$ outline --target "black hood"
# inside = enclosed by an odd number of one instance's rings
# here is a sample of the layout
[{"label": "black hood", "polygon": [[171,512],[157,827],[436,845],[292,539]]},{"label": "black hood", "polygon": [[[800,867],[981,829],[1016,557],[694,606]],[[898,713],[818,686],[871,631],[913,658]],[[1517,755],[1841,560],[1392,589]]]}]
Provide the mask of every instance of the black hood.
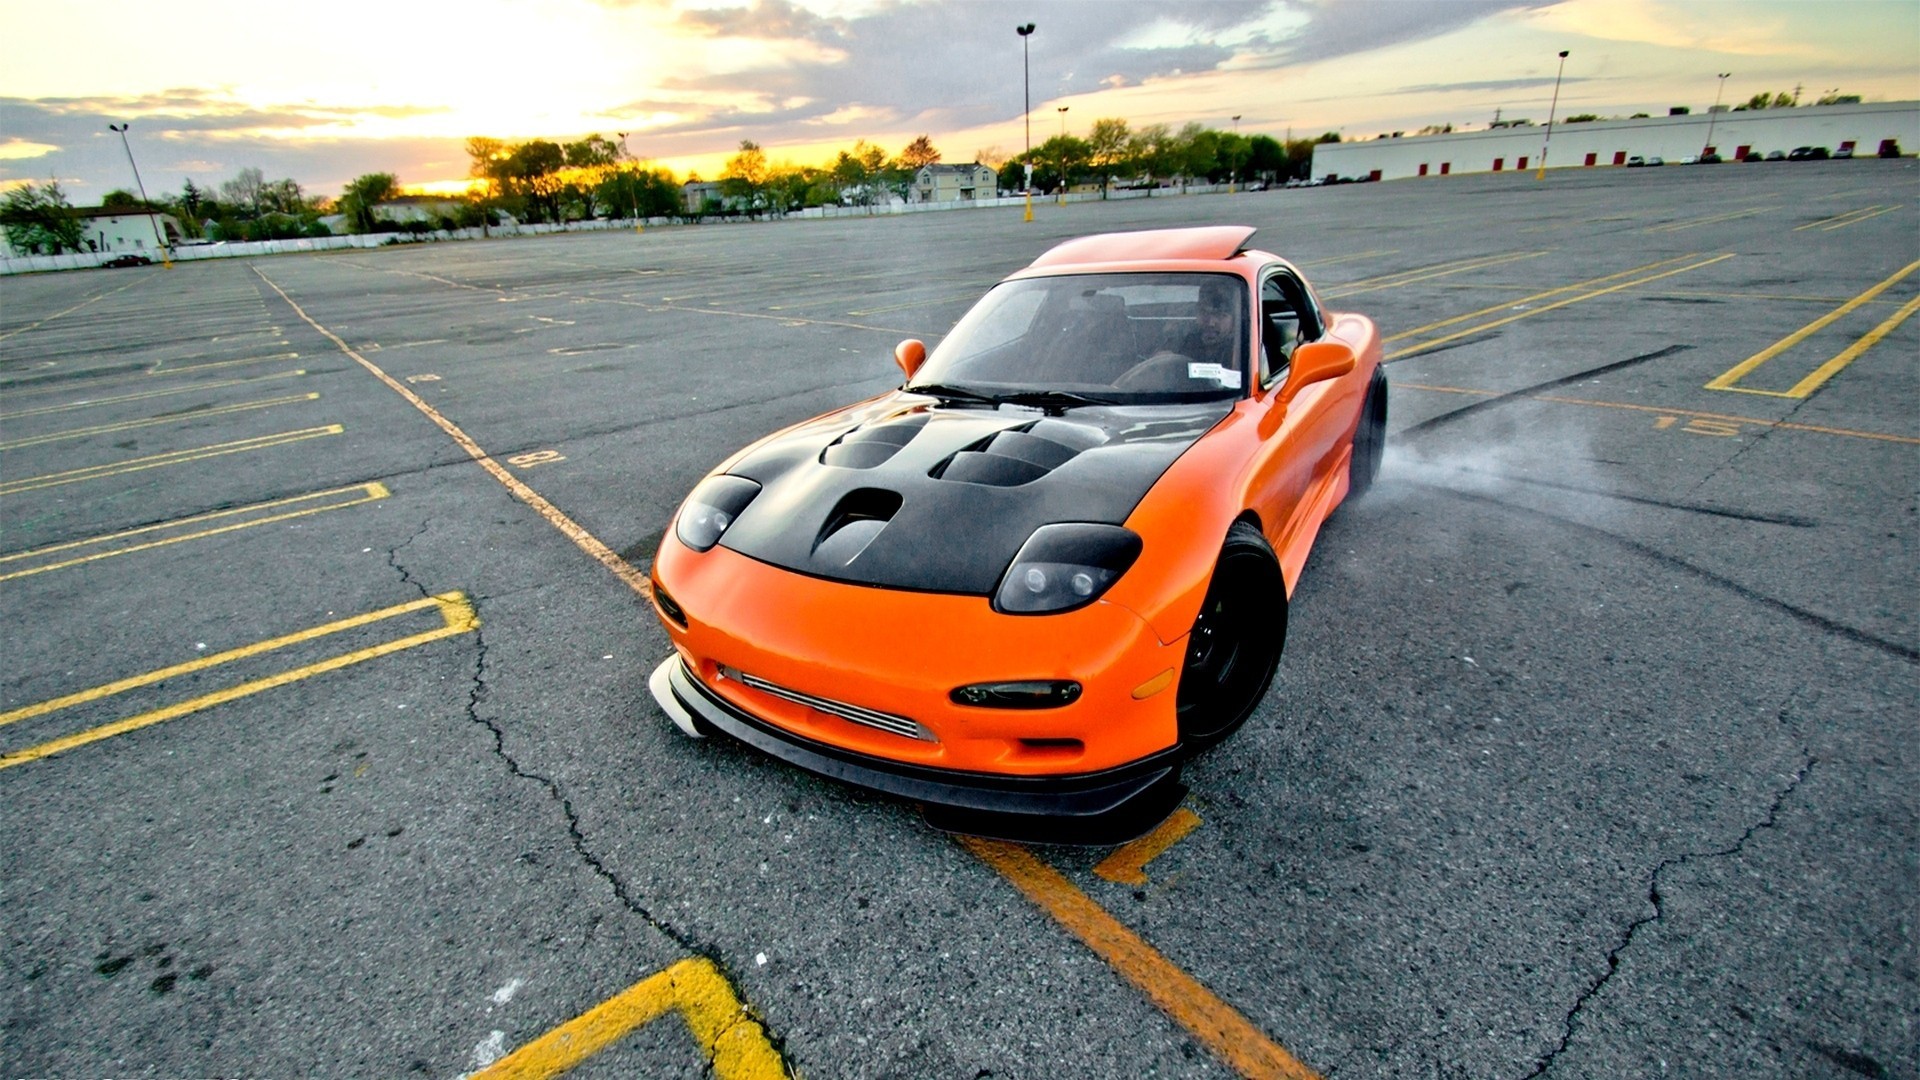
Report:
[{"label": "black hood", "polygon": [[1123,524],[1157,478],[1200,436],[1226,415],[1232,403],[1077,408],[1060,417],[1027,409],[936,406],[929,397],[899,392],[798,426],[752,449],[726,471],[759,483],[763,488],[724,534],[722,545],[758,560],[811,576],[890,588],[989,595],[1025,540],[1041,525],[1058,522]]}]

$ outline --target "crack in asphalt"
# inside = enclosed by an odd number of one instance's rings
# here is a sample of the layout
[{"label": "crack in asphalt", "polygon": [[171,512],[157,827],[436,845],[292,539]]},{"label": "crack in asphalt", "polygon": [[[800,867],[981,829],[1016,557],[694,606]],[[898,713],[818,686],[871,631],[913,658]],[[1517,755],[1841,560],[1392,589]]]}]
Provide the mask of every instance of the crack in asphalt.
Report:
[{"label": "crack in asphalt", "polygon": [[1535,1068],[1522,1079],[1529,1080],[1544,1076],[1570,1044],[1581,1013],[1618,972],[1622,955],[1632,944],[1640,928],[1664,919],[1664,899],[1660,891],[1661,874],[1671,868],[1700,860],[1726,858],[1740,854],[1748,842],[1761,830],[1775,827],[1784,804],[1807,778],[1819,760],[1803,747],[1801,765],[1792,778],[1775,796],[1762,819],[1746,829],[1742,835],[1728,847],[1715,851],[1686,853],[1665,859],[1655,866],[1648,880],[1647,897],[1653,911],[1629,924],[1620,941],[1606,956],[1607,970],[1580,994],[1562,1020],[1563,1031],[1557,1045],[1536,1061]]},{"label": "crack in asphalt", "polygon": [[432,518],[426,518],[421,524],[407,539],[389,549],[387,553],[387,564],[397,572],[402,582],[419,590],[423,599],[429,598],[433,595],[424,583],[414,580],[409,572],[399,561],[399,552],[410,545],[427,531],[431,523]]},{"label": "crack in asphalt", "polygon": [[[474,632],[476,649],[473,678],[465,709],[466,720],[490,733],[493,753],[506,767],[509,775],[541,787],[564,816],[570,844],[581,861],[608,885],[618,903],[689,954],[707,959],[732,986],[742,985],[718,947],[702,943],[691,934],[654,913],[634,896],[626,883],[593,850],[583,830],[577,809],[555,780],[525,768],[505,747],[505,732],[497,722],[482,715],[481,706],[488,693],[486,677],[488,649],[484,618]],[[758,1028],[783,1062],[787,1059],[785,1043],[750,1003],[741,1001],[741,1014],[727,1030],[748,1023]],[[704,1062],[706,1075],[713,1075],[714,1059],[709,1053]],[[715,1049],[724,1044],[724,1036],[714,1042]]]}]

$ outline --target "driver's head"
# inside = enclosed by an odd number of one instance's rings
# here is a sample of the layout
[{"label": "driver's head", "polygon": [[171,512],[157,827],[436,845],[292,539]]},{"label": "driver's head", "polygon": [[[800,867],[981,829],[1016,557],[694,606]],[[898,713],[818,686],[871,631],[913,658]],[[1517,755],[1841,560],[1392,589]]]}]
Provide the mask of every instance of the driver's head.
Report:
[{"label": "driver's head", "polygon": [[1196,320],[1201,339],[1211,346],[1225,340],[1234,333],[1234,323],[1237,316],[1236,290],[1233,282],[1222,278],[1210,278],[1200,285]]}]

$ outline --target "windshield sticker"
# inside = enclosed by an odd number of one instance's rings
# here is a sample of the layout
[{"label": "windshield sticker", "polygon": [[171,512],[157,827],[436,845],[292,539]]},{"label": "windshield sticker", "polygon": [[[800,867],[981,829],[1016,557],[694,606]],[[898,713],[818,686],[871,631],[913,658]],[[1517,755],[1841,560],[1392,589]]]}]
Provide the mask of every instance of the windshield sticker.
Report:
[{"label": "windshield sticker", "polygon": [[1191,362],[1188,365],[1188,378],[1192,380],[1208,379],[1213,381],[1223,388],[1238,389],[1241,385],[1241,374],[1238,370],[1230,369],[1219,364]]}]

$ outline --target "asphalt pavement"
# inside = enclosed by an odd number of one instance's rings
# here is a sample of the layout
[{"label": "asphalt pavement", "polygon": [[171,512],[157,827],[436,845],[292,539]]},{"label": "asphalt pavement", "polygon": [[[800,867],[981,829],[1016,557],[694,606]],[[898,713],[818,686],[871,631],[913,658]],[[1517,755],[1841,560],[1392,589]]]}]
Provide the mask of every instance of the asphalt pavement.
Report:
[{"label": "asphalt pavement", "polygon": [[[600,232],[0,278],[0,807],[0,1074],[7,1076],[457,1076],[539,1060],[577,1076],[1052,1077],[1920,1077],[1920,795],[1920,504],[1920,167],[1909,159],[1512,173],[1233,194],[901,215]],[[1276,685],[1242,733],[1187,767],[1191,796],[1152,851],[974,845],[929,828],[912,806],[813,777],[730,743],[681,737],[645,689],[668,644],[637,584],[678,501],[709,468],[759,435],[898,384],[894,344],[939,337],[988,286],[1062,239],[1094,232],[1231,222],[1301,267],[1328,307],[1373,315],[1387,337],[1392,436],[1381,483],[1327,523],[1298,586]]]}]

